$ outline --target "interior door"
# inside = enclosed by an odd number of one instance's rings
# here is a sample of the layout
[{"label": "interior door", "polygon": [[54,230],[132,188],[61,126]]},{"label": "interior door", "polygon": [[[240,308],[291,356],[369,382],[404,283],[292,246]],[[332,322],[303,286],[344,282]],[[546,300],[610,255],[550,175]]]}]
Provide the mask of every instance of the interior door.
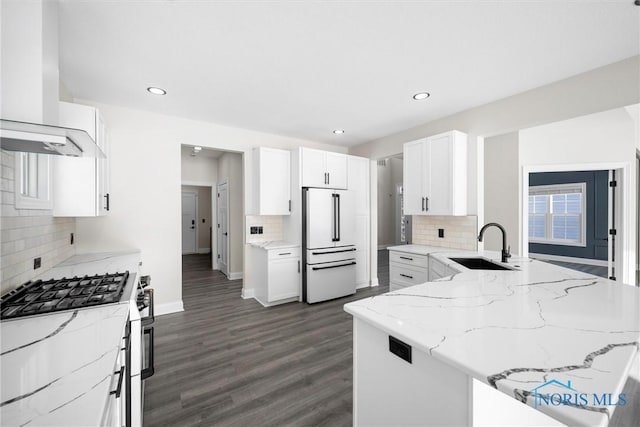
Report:
[{"label": "interior door", "polygon": [[197,252],[196,243],[197,237],[196,230],[197,194],[193,192],[186,192],[182,192],[182,254],[192,254]]},{"label": "interior door", "polygon": [[221,272],[228,276],[228,194],[228,186],[226,182],[218,185],[217,222],[218,267]]},{"label": "interior door", "polygon": [[336,219],[334,215],[334,202],[333,191],[324,189],[308,189],[306,193],[306,241],[307,248],[312,248],[335,247],[335,242],[333,241],[334,235],[334,223]]}]

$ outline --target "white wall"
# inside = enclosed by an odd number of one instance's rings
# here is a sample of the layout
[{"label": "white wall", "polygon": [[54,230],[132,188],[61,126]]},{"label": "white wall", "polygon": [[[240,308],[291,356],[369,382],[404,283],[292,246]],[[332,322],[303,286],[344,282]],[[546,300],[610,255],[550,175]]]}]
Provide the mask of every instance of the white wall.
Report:
[{"label": "white wall", "polygon": [[181,177],[182,181],[203,183],[216,183],[218,176],[218,159],[204,156],[204,155],[191,156],[188,151],[182,150],[181,153]]},{"label": "white wall", "polygon": [[640,55],[544,86],[452,115],[394,134],[360,145],[350,148],[349,153],[375,159],[388,157],[402,151],[402,144],[423,137],[433,135],[451,130],[458,130],[469,134],[468,166],[468,206],[470,215],[478,214],[481,203],[478,195],[482,193],[482,180],[477,179],[480,164],[484,162],[479,153],[477,138],[498,135],[526,128],[638,103],[640,99]]},{"label": "white wall", "polygon": [[627,186],[623,189],[626,205],[622,207],[629,219],[623,236],[628,240],[623,254],[631,268],[622,276],[625,283],[635,283],[636,243],[636,224],[635,220],[637,211],[636,168],[635,162],[637,142],[637,136],[635,123],[623,107],[611,110],[583,116],[542,126],[522,130],[519,134],[519,163],[521,167],[552,165],[576,165],[575,170],[585,170],[581,165],[591,165],[588,169],[597,169],[592,166],[601,163],[614,163],[628,165],[629,177],[620,181]]},{"label": "white wall", "polygon": [[[344,148],[181,118],[88,101],[76,101],[95,106],[100,109],[109,130],[111,143],[112,187],[112,210],[108,217],[77,219],[78,252],[91,252],[137,248],[142,252],[142,273],[152,275],[158,305],[181,303],[182,294],[181,253],[181,148],[180,144],[194,145],[228,151],[244,152],[243,166],[246,173],[244,181],[245,206],[252,197],[252,171],[247,165],[252,165],[251,148],[259,146],[289,149],[302,145],[333,151],[346,152]],[[253,279],[245,274],[244,286],[253,289]],[[251,262],[248,252],[244,266]]]},{"label": "white wall", "polygon": [[378,179],[378,184],[377,188],[378,194],[378,206],[377,210],[378,220],[378,246],[396,245],[396,184],[402,184],[403,177],[402,173],[403,167],[402,159],[395,158],[391,157],[386,159],[385,166],[377,165]]},{"label": "white wall", "polygon": [[[519,136],[517,131],[503,135],[487,138],[484,142],[484,223],[497,222],[505,227],[508,238],[507,242],[511,247],[514,254],[519,253],[520,243],[521,217],[519,208],[520,204],[519,194],[520,188],[519,145]],[[486,232],[484,238],[484,249],[493,250],[502,250],[502,236],[498,229],[491,229]]]}]

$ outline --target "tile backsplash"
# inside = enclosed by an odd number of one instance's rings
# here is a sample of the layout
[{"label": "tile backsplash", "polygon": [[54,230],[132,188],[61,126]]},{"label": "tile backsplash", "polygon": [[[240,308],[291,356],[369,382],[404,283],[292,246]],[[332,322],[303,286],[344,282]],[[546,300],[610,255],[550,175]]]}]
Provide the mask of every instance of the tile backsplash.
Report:
[{"label": "tile backsplash", "polygon": [[[15,156],[13,152],[1,151],[1,175],[0,182],[1,196],[0,239],[1,243],[0,262],[0,295],[4,294],[45,271],[69,257],[75,254],[75,246],[70,245],[70,233],[75,233],[75,218],[53,218],[51,210],[23,209],[15,209]],[[34,270],[33,266],[35,257],[41,257],[42,264],[40,268]]]},{"label": "tile backsplash", "polygon": [[[246,243],[252,243],[268,241],[276,241],[283,240],[283,223],[282,216],[264,216],[246,215]],[[250,234],[250,228],[253,226],[263,227],[263,234]]]},{"label": "tile backsplash", "polygon": [[[428,216],[416,215],[412,217],[412,243],[434,246],[468,250],[477,250],[477,235],[478,231],[477,222],[477,216]],[[438,229],[444,229],[444,238],[438,237]]]}]

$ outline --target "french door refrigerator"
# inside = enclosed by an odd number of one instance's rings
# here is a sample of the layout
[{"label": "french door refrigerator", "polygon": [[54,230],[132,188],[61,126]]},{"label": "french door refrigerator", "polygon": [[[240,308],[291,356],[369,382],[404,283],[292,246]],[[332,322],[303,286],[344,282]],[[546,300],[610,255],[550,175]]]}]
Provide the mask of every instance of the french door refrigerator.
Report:
[{"label": "french door refrigerator", "polygon": [[303,302],[312,303],[333,299],[356,293],[356,274],[355,219],[354,198],[352,192],[345,190],[338,190],[314,188],[303,188],[303,288]]}]

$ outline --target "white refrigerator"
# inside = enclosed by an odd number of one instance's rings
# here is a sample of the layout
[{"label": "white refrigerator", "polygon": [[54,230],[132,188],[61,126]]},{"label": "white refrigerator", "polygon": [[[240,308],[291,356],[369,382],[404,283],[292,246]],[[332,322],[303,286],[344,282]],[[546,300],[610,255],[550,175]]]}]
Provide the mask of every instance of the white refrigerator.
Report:
[{"label": "white refrigerator", "polygon": [[356,293],[356,274],[355,219],[354,198],[352,192],[345,190],[339,190],[312,188],[303,188],[303,261],[304,265],[303,276],[303,302],[314,303],[342,297]]}]

